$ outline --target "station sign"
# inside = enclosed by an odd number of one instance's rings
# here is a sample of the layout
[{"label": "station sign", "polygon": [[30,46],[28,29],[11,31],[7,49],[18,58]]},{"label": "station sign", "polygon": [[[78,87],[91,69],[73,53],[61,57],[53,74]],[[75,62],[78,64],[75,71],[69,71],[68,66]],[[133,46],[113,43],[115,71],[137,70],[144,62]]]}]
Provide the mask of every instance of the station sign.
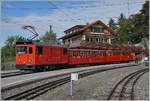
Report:
[{"label": "station sign", "polygon": [[71,73],[71,80],[77,81],[78,79],[78,73]]}]

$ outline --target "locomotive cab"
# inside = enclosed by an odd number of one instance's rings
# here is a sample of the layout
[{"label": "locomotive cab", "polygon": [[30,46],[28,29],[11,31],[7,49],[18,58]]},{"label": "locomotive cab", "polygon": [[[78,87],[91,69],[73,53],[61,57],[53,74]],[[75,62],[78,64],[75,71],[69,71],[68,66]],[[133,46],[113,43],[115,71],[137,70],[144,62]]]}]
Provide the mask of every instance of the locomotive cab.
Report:
[{"label": "locomotive cab", "polygon": [[48,43],[34,42],[31,43],[27,42],[23,42],[21,43],[17,43],[16,46],[16,68],[20,70],[33,70],[37,71],[52,70],[56,68],[58,69],[61,68],[68,63],[68,58],[66,53],[67,50],[63,47],[55,45],[47,44]]},{"label": "locomotive cab", "polygon": [[35,48],[36,47],[32,44],[16,44],[16,68],[21,70],[28,69],[34,69],[35,60],[34,56],[35,52],[34,54],[35,50],[34,52]]}]

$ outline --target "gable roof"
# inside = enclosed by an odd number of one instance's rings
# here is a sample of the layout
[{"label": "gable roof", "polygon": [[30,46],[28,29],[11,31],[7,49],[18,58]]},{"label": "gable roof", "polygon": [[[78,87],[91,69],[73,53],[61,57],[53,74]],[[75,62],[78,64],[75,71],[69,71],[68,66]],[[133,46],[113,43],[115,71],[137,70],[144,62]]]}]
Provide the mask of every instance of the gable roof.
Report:
[{"label": "gable roof", "polygon": [[[104,28],[109,29],[107,30],[113,34],[116,34],[116,32],[114,31],[109,27],[101,21],[99,20],[96,21],[90,24],[84,25],[82,25],[82,28],[81,26],[78,32],[75,32],[71,34],[64,35],[63,37],[59,38],[60,39],[64,39],[72,37],[76,35],[78,35],[83,34],[81,33],[92,26],[92,25],[97,24],[101,24]],[[77,26],[79,26],[80,25],[76,25],[76,26],[72,27],[69,29],[65,30],[65,32]]]},{"label": "gable roof", "polygon": [[66,32],[70,30],[75,28],[79,28],[80,29],[84,27],[86,25],[76,25],[64,31],[65,32]]}]

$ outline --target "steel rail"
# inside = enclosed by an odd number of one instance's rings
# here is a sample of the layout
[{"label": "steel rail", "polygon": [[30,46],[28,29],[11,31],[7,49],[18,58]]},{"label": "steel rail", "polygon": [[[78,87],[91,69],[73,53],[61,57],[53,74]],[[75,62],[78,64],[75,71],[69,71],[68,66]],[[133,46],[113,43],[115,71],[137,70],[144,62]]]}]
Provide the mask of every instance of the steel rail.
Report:
[{"label": "steel rail", "polygon": [[[135,85],[140,78],[142,76],[146,73],[144,72],[136,78],[133,83],[132,87],[131,96],[131,100],[134,100],[134,93]],[[146,70],[146,72],[147,72],[147,71]]]},{"label": "steel rail", "polygon": [[[140,76],[142,76],[145,73],[149,71],[149,69],[148,68],[142,69],[135,72],[134,72],[126,76],[122,79],[113,88],[111,91],[108,97],[107,100],[110,100],[113,96],[118,87],[123,83],[122,89],[119,96],[118,97],[121,100],[123,96],[124,91],[127,84],[129,83],[132,78],[136,77],[136,76],[138,76],[135,80],[136,80],[136,82],[134,81],[134,86],[138,79],[137,78],[140,78]],[[132,96],[133,99],[133,95],[131,95],[131,94],[134,94],[133,92],[130,93],[131,96]],[[132,87],[133,87],[133,84],[132,84]],[[124,84],[123,82],[125,82]],[[139,76],[138,75],[139,75]],[[133,90],[132,90],[133,91]]]},{"label": "steel rail", "polygon": [[[123,100],[125,96],[124,94],[126,93],[127,85],[131,84],[129,83],[131,82],[132,87],[131,85],[132,88],[133,84],[131,81],[131,80],[135,78],[135,79],[140,76],[146,73],[147,72],[148,72],[146,69],[145,71],[141,71],[141,72],[133,75],[129,78],[128,79],[124,84],[121,91],[119,96],[119,100]],[[130,94],[130,97],[131,101],[133,97],[132,93],[133,94],[132,90],[133,91],[132,89],[128,94]],[[136,76],[137,76],[137,77],[136,78]],[[132,97],[132,98],[131,99],[131,97]]]},{"label": "steel rail", "polygon": [[16,72],[4,73],[1,74],[1,78],[3,78],[15,76],[28,74],[34,73],[36,72],[26,72],[18,71]]},{"label": "steel rail", "polygon": [[[27,99],[31,99],[49,90],[53,88],[57,88],[56,87],[68,82],[69,78],[70,77],[65,77],[67,78],[63,78],[52,82],[49,82],[45,84],[38,86],[28,90],[15,95],[7,98],[3,100],[10,100],[8,99],[18,100]],[[43,92],[38,92],[41,91]]]},{"label": "steel rail", "polygon": [[[51,89],[56,88],[56,87],[66,83],[69,82],[69,77],[71,77],[66,75],[68,75],[69,74],[65,74],[63,75],[57,75],[57,77],[59,77],[66,76],[68,76],[63,78],[58,80],[56,80],[52,82],[45,83],[39,86],[37,86],[28,90],[26,90],[20,93],[4,98],[2,99],[7,100],[13,100],[28,99],[32,99],[47,91]],[[78,71],[79,75],[79,78],[82,78],[96,73],[103,72],[109,70],[117,69],[120,68],[127,67],[127,65],[123,65],[125,66],[120,67],[122,66],[115,67],[104,69],[99,69],[91,70],[93,69],[88,70],[84,70]],[[136,65],[128,65],[129,67],[134,66],[138,66]],[[52,78],[54,78],[53,76]],[[28,84],[27,82],[26,84]]]}]

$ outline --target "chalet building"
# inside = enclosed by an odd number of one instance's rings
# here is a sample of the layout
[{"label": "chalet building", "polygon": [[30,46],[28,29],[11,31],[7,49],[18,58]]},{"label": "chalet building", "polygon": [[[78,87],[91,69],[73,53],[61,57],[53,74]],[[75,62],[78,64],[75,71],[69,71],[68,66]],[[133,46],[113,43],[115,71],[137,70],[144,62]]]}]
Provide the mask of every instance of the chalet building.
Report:
[{"label": "chalet building", "polygon": [[76,25],[64,31],[65,35],[59,39],[63,39],[62,40],[64,44],[64,45],[68,46],[77,44],[81,43],[81,41],[93,42],[96,41],[94,42],[105,43],[110,43],[111,45],[111,41],[112,39],[114,34],[116,34],[113,30],[102,22],[102,21],[99,20],[97,21],[89,24],[88,22],[86,25]]}]

